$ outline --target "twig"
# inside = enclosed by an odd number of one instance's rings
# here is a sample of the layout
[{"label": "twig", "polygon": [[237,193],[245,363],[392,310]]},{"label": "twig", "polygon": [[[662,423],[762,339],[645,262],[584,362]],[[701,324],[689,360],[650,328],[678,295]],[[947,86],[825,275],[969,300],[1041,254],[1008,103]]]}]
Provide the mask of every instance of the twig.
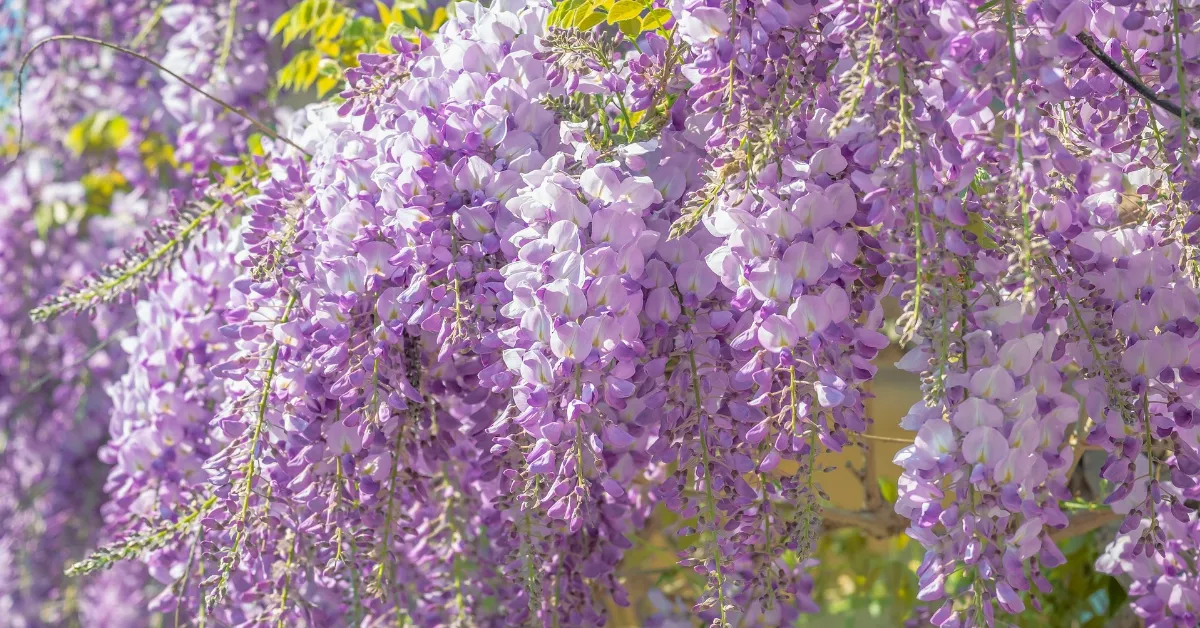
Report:
[{"label": "twig", "polygon": [[[863,482],[865,505],[868,510],[874,510],[885,505],[878,479],[878,470],[873,450],[869,438],[864,438],[861,443],[864,457]],[[869,437],[871,435],[863,433],[864,437]]]},{"label": "twig", "polygon": [[910,445],[914,444],[914,439],[910,439],[890,437],[883,436],[866,433],[863,433],[858,435],[865,439],[873,440],[877,441],[894,443],[906,445]]},{"label": "twig", "polygon": [[195,84],[147,56],[120,45],[89,37],[77,35],[55,35],[43,39],[34,44],[23,56],[17,71],[17,112],[19,125],[16,155],[13,162],[20,156],[24,137],[24,124],[22,106],[24,68],[35,51],[53,41],[74,41],[88,43],[104,47],[131,56],[147,63],[181,82],[189,88],[251,123],[256,128],[268,136],[283,142],[311,158],[310,153],[292,141],[280,135],[263,123],[251,116],[241,108],[232,105],[206,91]]},{"label": "twig", "polygon": [[876,538],[887,538],[902,533],[911,522],[886,507],[871,511],[849,511],[831,507],[822,508],[821,515],[826,527],[852,527],[857,528]]},{"label": "twig", "polygon": [[113,342],[122,338],[120,334],[136,326],[138,322],[136,319],[126,323],[119,328],[111,332],[105,339],[88,349],[86,353],[76,360],[63,366],[58,370],[46,375],[32,383],[22,394],[18,399],[18,404],[34,393],[45,384],[69,370],[86,362]]},{"label": "twig", "polygon": [[1085,534],[1121,519],[1124,516],[1106,508],[1101,510],[1087,510],[1078,512],[1070,516],[1066,528],[1050,531],[1050,538],[1057,542]]},{"label": "twig", "polygon": [[1158,96],[1147,86],[1123,68],[1113,59],[1103,51],[1092,36],[1084,31],[1075,36],[1092,54],[1122,80],[1153,104],[1167,111],[1181,120],[1187,125],[1200,130],[1200,115],[1184,110],[1179,106]]},{"label": "twig", "polygon": [[[849,511],[827,506],[821,513],[827,527],[855,527],[876,538],[887,538],[901,533],[909,526],[910,521],[885,507],[874,511]],[[1104,509],[1079,511],[1069,516],[1068,525],[1061,529],[1049,531],[1050,538],[1057,542],[1085,534],[1121,519],[1123,516],[1105,507]]]}]

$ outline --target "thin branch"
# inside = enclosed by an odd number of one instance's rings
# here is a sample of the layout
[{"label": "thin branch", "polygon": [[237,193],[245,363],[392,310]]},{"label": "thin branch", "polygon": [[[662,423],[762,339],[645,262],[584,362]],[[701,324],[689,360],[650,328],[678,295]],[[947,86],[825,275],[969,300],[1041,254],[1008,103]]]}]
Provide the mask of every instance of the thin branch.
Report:
[{"label": "thin branch", "polygon": [[16,155],[13,162],[20,156],[24,137],[24,124],[22,106],[24,68],[35,51],[53,41],[74,41],[98,45],[131,56],[147,63],[181,82],[189,88],[251,123],[256,128],[268,136],[288,144],[305,155],[312,156],[309,152],[290,140],[280,135],[263,123],[250,115],[241,108],[232,105],[208,92],[149,57],[129,48],[94,38],[77,35],[56,35],[39,40],[24,54],[17,70],[17,110],[19,126]]},{"label": "thin branch", "polygon": [[[827,527],[855,527],[876,538],[888,538],[901,533],[908,528],[911,522],[886,507],[872,511],[849,511],[831,507],[822,509],[822,517]],[[1057,542],[1085,534],[1121,519],[1122,515],[1118,514],[1107,508],[1102,509],[1079,511],[1069,516],[1067,526],[1061,529],[1049,531],[1050,538]]]},{"label": "thin branch", "polygon": [[114,330],[104,339],[87,350],[84,355],[70,363],[63,365],[59,368],[35,381],[24,390],[18,398],[18,405],[48,382],[60,376],[67,371],[76,367],[86,362],[113,342],[125,338],[121,334],[137,325],[138,321],[135,319]]},{"label": "thin branch", "polygon": [[876,538],[887,538],[902,533],[911,522],[886,507],[871,511],[850,511],[832,507],[825,507],[820,511],[825,527],[852,527],[857,528]]},{"label": "thin branch", "polygon": [[1105,53],[1091,35],[1084,31],[1075,36],[1091,53],[1123,81],[1153,104],[1167,111],[1193,128],[1200,129],[1200,116],[1192,112],[1183,110],[1180,106],[1158,96],[1147,86],[1123,68],[1120,64]]},{"label": "thin branch", "polygon": [[860,443],[864,459],[864,465],[861,477],[864,491],[865,505],[867,510],[875,510],[885,505],[878,479],[878,470],[874,455],[874,450],[869,439],[870,434],[863,433]]},{"label": "thin branch", "polygon": [[865,439],[906,445],[910,445],[914,444],[914,439],[909,439],[883,436],[866,433],[862,433],[858,435]]},{"label": "thin branch", "polygon": [[1105,509],[1079,511],[1069,517],[1067,526],[1061,529],[1050,531],[1050,538],[1057,542],[1085,534],[1113,522],[1120,520],[1123,516],[1109,509]]}]

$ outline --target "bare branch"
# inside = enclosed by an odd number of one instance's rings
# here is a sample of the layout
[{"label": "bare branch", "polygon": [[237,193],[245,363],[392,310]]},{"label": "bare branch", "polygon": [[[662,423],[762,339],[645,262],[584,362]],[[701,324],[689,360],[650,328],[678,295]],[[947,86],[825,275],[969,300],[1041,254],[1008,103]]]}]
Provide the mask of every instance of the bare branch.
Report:
[{"label": "bare branch", "polygon": [[1107,509],[1080,511],[1070,516],[1068,525],[1062,529],[1051,531],[1050,538],[1058,542],[1093,531],[1106,525],[1121,519],[1122,515]]},{"label": "bare branch", "polygon": [[241,108],[232,105],[206,91],[187,79],[173,72],[155,60],[136,51],[120,45],[89,37],[77,35],[55,35],[43,39],[34,44],[23,56],[17,71],[17,103],[18,127],[17,154],[13,161],[20,157],[24,136],[24,124],[22,106],[24,68],[35,51],[52,42],[59,41],[76,41],[105,47],[141,60],[181,82],[186,86],[249,122],[264,134],[287,144],[304,154],[311,157],[310,153],[292,141],[280,135],[263,123],[250,115]]},{"label": "bare branch", "polygon": [[1092,54],[1122,80],[1150,102],[1184,121],[1193,128],[1200,129],[1200,116],[1190,111],[1185,112],[1180,106],[1158,96],[1146,85],[1123,68],[1113,59],[1103,51],[1095,40],[1089,33],[1082,32],[1075,36]]},{"label": "bare branch", "polygon": [[908,526],[910,522],[885,506],[873,511],[848,511],[833,507],[826,507],[822,509],[821,514],[826,526],[831,528],[844,527],[852,527],[857,528],[876,538],[887,538],[902,533]]}]

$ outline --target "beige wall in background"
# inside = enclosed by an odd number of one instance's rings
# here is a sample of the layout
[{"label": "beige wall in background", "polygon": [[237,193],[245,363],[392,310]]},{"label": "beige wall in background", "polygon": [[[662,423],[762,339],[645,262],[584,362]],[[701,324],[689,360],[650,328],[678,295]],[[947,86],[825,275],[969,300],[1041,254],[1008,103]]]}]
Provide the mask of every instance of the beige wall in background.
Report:
[{"label": "beige wall in background", "polygon": [[[897,349],[889,347],[874,360],[879,370],[869,389],[876,396],[866,401],[867,415],[874,420],[868,433],[881,436],[911,440],[914,435],[897,426],[900,420],[921,396],[918,376],[895,369],[894,364],[903,354]],[[621,608],[609,602],[610,627],[631,628],[638,625],[638,617],[644,617],[653,612],[647,595],[657,580],[656,572],[674,565],[677,559],[670,549],[669,540],[658,530],[653,530],[643,542],[659,551],[646,551],[645,546],[628,554],[619,572],[629,593],[631,607]],[[819,482],[836,507],[847,510],[861,510],[864,506],[864,492],[861,484],[849,468],[848,462],[861,469],[865,461],[858,448],[850,447],[838,454],[823,454],[818,459],[818,467],[837,466],[834,470],[820,476]],[[892,463],[893,456],[903,445],[899,443],[872,441],[871,451],[877,475],[894,481],[899,477],[900,469]],[[873,540],[869,545],[877,551],[887,551],[887,540]],[[844,626],[844,619],[831,625]]]},{"label": "beige wall in background", "polygon": [[[903,354],[893,346],[882,352],[874,361],[879,370],[868,390],[876,396],[866,401],[867,416],[875,420],[868,430],[870,434],[892,438],[913,439],[914,433],[901,429],[898,424],[912,405],[921,399],[919,376],[896,369],[894,364]],[[840,508],[855,510],[864,507],[864,492],[862,486],[846,466],[847,461],[859,468],[864,463],[857,448],[848,448],[840,454],[824,455],[819,460],[819,466],[837,465],[837,469],[821,477],[820,482],[833,503]],[[905,445],[899,443],[870,441],[878,476],[896,481],[900,474],[900,468],[892,463],[895,453]]]}]

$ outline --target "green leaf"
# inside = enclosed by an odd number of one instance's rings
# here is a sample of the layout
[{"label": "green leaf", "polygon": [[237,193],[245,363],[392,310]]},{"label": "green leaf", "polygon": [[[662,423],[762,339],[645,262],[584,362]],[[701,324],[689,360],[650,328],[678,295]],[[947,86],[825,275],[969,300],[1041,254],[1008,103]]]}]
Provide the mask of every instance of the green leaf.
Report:
[{"label": "green leaf", "polygon": [[564,21],[564,27],[569,28],[578,28],[577,25],[590,15],[594,10],[594,2],[591,0],[585,0],[570,13]]},{"label": "green leaf", "polygon": [[322,59],[318,65],[319,73],[316,81],[318,96],[322,97],[340,84],[342,77],[341,69],[336,62],[330,59]]},{"label": "green leaf", "polygon": [[34,220],[36,229],[39,237],[44,238],[54,224],[54,208],[49,204],[42,204],[37,207],[34,214]]},{"label": "green leaf", "polygon": [[663,27],[672,17],[671,11],[661,8],[652,10],[642,19],[642,31],[649,31],[656,30]]},{"label": "green leaf", "polygon": [[85,128],[83,124],[75,124],[68,132],[62,143],[76,155],[82,154],[86,147]]},{"label": "green leaf", "polygon": [[346,14],[340,12],[331,15],[324,19],[318,27],[316,33],[319,40],[330,41],[335,40],[342,31],[346,23]]},{"label": "green leaf", "polygon": [[339,80],[334,77],[319,77],[316,84],[318,96],[323,98],[326,94],[338,86]]},{"label": "green leaf", "polygon": [[573,23],[574,15],[575,11],[587,2],[587,0],[569,0],[566,2],[558,5],[549,17],[548,24],[555,27],[562,28],[566,28]]},{"label": "green leaf", "polygon": [[589,30],[605,21],[605,14],[598,11],[594,11],[587,15],[575,25],[576,28],[584,31]]},{"label": "green leaf", "polygon": [[379,0],[375,0],[376,7],[379,13],[381,22],[386,25],[391,23],[394,19],[392,14],[385,4],[384,4]]},{"label": "green leaf", "polygon": [[445,23],[448,18],[448,14],[445,8],[437,8],[431,15],[424,28],[427,32],[433,32],[440,28]]},{"label": "green leaf", "polygon": [[890,504],[894,503],[898,497],[898,489],[897,484],[895,481],[888,478],[878,477],[877,480],[880,491],[880,494],[884,501]]},{"label": "green leaf", "polygon": [[[630,0],[621,0],[614,5],[608,14],[607,20],[610,25],[630,20],[639,16],[644,8],[641,3]],[[637,25],[639,34],[641,29],[640,20]],[[626,28],[622,26],[622,31],[625,32]]]},{"label": "green leaf", "polygon": [[251,155],[261,156],[265,154],[265,151],[262,145],[262,133],[253,133],[247,139],[247,145]]},{"label": "green leaf", "polygon": [[618,23],[618,27],[625,35],[631,39],[635,39],[642,31],[642,24],[641,20],[635,17],[636,18],[627,19]]},{"label": "green leaf", "polygon": [[973,212],[969,212],[969,220],[968,224],[965,228],[965,230],[975,234],[981,247],[994,250],[1000,248],[995,240],[990,237],[988,228],[979,214]]},{"label": "green leaf", "polygon": [[282,30],[290,24],[293,16],[291,10],[280,15],[274,23],[268,37],[273,38],[279,35]]},{"label": "green leaf", "polygon": [[109,146],[118,147],[124,144],[129,139],[129,124],[127,119],[123,116],[115,115],[104,123],[103,128],[103,136],[105,141]]}]

